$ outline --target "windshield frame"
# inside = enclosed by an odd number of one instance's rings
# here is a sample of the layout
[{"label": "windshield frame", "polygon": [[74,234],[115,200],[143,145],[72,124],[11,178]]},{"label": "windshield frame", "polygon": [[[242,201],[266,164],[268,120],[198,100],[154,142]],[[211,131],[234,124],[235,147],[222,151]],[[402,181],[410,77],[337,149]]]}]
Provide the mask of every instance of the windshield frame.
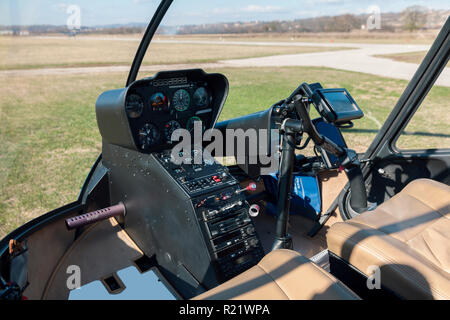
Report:
[{"label": "windshield frame", "polygon": [[161,1],[153,16],[146,29],[136,53],[127,79],[126,86],[127,87],[136,80],[138,74],[144,57],[156,31],[158,28],[167,11],[173,2],[173,0],[161,0]]}]

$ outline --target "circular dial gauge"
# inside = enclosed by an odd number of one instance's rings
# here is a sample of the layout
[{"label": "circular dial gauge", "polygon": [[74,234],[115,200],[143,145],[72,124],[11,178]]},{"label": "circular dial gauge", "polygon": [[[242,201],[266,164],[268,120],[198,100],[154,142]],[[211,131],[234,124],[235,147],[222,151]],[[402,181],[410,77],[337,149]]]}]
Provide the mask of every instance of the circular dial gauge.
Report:
[{"label": "circular dial gauge", "polygon": [[203,108],[208,106],[210,102],[210,97],[208,92],[205,87],[200,87],[194,92],[193,99],[195,106],[200,107],[198,108]]},{"label": "circular dial gauge", "polygon": [[165,139],[169,142],[171,142],[171,138],[174,131],[180,128],[181,128],[181,126],[179,122],[174,120],[170,120],[172,121],[167,122],[164,127],[164,135]]},{"label": "circular dial gauge", "polygon": [[181,112],[187,110],[189,107],[190,101],[190,97],[189,93],[186,90],[182,89],[178,89],[174,94],[172,101],[173,106],[177,111]]},{"label": "circular dial gauge", "polygon": [[129,94],[131,95],[127,96],[125,106],[127,114],[129,118],[137,118],[141,116],[143,111],[144,106],[144,102],[141,96],[137,94]]},{"label": "circular dial gauge", "polygon": [[186,129],[191,132],[193,132],[194,128],[194,124],[197,122],[200,122],[201,124],[202,132],[203,132],[205,128],[202,122],[201,118],[197,117],[198,116],[194,116],[190,118],[189,118],[186,125]]},{"label": "circular dial gauge", "polygon": [[154,94],[153,94],[150,99],[150,104],[153,111],[162,111],[166,112],[169,111],[169,103],[168,99],[163,93],[159,92]]},{"label": "circular dial gauge", "polygon": [[153,146],[159,142],[160,137],[160,133],[157,127],[150,123],[146,123],[139,131],[139,137],[140,145],[141,149],[148,149],[148,148]]}]

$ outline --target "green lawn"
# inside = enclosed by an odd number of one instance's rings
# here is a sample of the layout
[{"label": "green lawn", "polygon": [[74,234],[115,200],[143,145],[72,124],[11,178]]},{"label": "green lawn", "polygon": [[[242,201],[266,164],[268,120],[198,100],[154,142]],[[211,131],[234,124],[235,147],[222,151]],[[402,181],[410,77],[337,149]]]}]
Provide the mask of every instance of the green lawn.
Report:
[{"label": "green lawn", "polygon": [[[103,91],[123,86],[127,75],[121,74],[59,75],[0,78],[0,143],[2,147],[0,153],[0,237],[29,220],[75,199],[90,168],[100,151],[101,139],[96,124],[94,107],[97,96]],[[365,150],[377,132],[379,123],[383,123],[406,85],[406,81],[382,78],[369,75],[323,68],[233,68],[207,71],[222,72],[228,77],[230,84],[230,93],[220,119],[239,116],[267,108],[275,102],[285,97],[303,81],[312,82],[320,81],[325,87],[345,87],[351,92],[367,116],[356,122],[355,129],[345,133],[349,146],[360,151]],[[450,115],[446,110],[450,96],[450,88],[437,87],[426,101],[427,107],[411,130],[447,134],[446,138],[420,135],[406,137],[405,145],[411,147],[432,147],[443,145],[450,146],[449,129]],[[428,112],[432,107],[441,112]]]}]

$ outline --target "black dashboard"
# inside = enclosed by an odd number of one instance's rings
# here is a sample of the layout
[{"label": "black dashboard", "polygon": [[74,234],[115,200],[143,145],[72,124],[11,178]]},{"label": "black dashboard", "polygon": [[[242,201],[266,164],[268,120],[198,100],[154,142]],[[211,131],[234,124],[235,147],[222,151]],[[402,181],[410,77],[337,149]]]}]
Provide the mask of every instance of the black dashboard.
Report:
[{"label": "black dashboard", "polygon": [[228,80],[224,75],[217,73],[207,73],[201,69],[167,71],[159,72],[152,77],[141,79],[124,88],[106,91],[99,96],[96,103],[96,114],[98,127],[103,140],[109,143],[144,153],[158,152],[173,148],[170,137],[172,132],[179,128],[191,130],[197,121],[201,121],[203,130],[213,128],[225,102],[228,92]]},{"label": "black dashboard", "polygon": [[[228,82],[225,76],[220,74],[209,74],[199,69],[159,72],[153,77],[136,81],[127,87],[103,92],[97,100],[96,107],[97,122],[102,138],[102,163],[108,171],[110,203],[123,203],[127,211],[123,224],[128,234],[149,258],[154,255],[164,275],[184,297],[190,298],[210,289],[255,265],[263,256],[264,252],[249,212],[250,208],[239,182],[226,167],[208,157],[202,151],[203,158],[201,163],[173,163],[172,156],[171,132],[179,128],[191,130],[195,122],[201,121],[203,131],[214,127],[228,93]],[[190,152],[195,156],[197,148]]]},{"label": "black dashboard", "polygon": [[136,148],[142,152],[152,152],[167,149],[174,143],[171,139],[172,133],[176,130],[182,128],[192,133],[195,122],[201,122],[201,127],[203,131],[213,126],[225,99],[229,87],[225,77],[214,74],[207,74],[200,70],[186,70],[180,71],[160,72],[154,77],[137,81],[130,86],[127,92],[124,106],[134,142]]}]

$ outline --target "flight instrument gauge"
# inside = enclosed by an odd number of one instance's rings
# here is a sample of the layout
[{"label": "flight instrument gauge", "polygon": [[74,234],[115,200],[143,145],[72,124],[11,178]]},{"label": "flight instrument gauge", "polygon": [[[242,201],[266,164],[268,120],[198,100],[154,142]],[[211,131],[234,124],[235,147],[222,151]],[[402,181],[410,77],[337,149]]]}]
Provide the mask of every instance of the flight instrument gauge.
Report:
[{"label": "flight instrument gauge", "polygon": [[208,106],[210,102],[210,97],[205,87],[200,87],[194,92],[193,99],[194,103],[196,107],[201,108],[203,108],[208,107]]},{"label": "flight instrument gauge", "polygon": [[139,136],[140,148],[144,150],[149,148],[155,145],[159,142],[160,138],[160,133],[157,127],[150,123],[146,123],[139,131]]},{"label": "flight instrument gauge", "polygon": [[150,104],[153,111],[161,111],[165,112],[169,111],[169,103],[168,99],[163,93],[159,92],[154,94],[153,94],[150,99]]},{"label": "flight instrument gauge", "polygon": [[202,119],[196,116],[192,116],[194,117],[189,118],[186,125],[186,129],[192,133],[193,133],[195,124],[197,124],[198,123],[201,128],[202,132],[204,132],[205,128],[204,123],[203,125]]},{"label": "flight instrument gauge", "polygon": [[174,131],[180,128],[181,128],[181,126],[179,122],[174,120],[171,120],[164,125],[164,136],[166,140],[166,141],[171,142],[171,138]]},{"label": "flight instrument gauge", "polygon": [[129,118],[137,118],[141,116],[144,108],[144,102],[141,96],[137,94],[131,94],[127,96],[125,106],[126,111]]},{"label": "flight instrument gauge", "polygon": [[172,100],[172,104],[175,109],[176,110],[180,112],[185,111],[189,108],[190,102],[190,96],[188,92],[184,89],[178,89],[174,94]]}]

